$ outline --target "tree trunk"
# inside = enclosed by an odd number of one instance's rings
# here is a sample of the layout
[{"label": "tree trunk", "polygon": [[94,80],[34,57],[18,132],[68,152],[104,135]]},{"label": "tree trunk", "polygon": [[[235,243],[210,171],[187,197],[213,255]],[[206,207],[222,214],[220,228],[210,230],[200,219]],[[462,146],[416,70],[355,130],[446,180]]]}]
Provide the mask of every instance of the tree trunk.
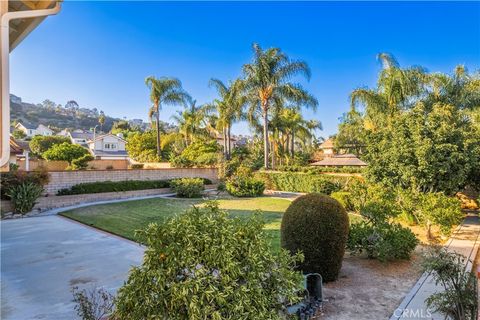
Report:
[{"label": "tree trunk", "polygon": [[224,150],[223,151],[225,160],[226,159],[228,159],[227,150],[227,141],[226,143],[227,138],[226,137],[227,135],[226,130],[227,132],[225,125],[223,128],[223,146]]},{"label": "tree trunk", "polygon": [[263,124],[264,146],[264,168],[268,170],[269,164],[268,165],[269,156],[269,147],[268,128],[268,107],[266,102],[264,102],[262,108],[263,106],[264,126]]},{"label": "tree trunk", "polygon": [[227,159],[230,159],[231,155],[231,128],[229,124],[227,127]]},{"label": "tree trunk", "polygon": [[295,155],[295,135],[294,131],[292,131],[291,138],[292,138],[291,143],[291,155],[293,159]]},{"label": "tree trunk", "polygon": [[157,154],[160,159],[161,159],[161,143],[160,136],[159,111],[159,106],[156,106],[156,123],[157,147]]}]

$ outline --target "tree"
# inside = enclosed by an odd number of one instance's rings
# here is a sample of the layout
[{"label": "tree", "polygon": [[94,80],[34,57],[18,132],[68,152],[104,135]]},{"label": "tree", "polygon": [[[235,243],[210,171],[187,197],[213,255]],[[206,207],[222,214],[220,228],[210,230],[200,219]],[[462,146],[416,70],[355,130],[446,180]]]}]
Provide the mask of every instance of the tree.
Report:
[{"label": "tree", "polygon": [[104,114],[100,114],[99,118],[98,119],[98,123],[100,124],[101,128],[102,132],[103,130],[103,126],[105,123],[106,119]]},{"label": "tree", "polygon": [[355,108],[351,108],[351,109],[348,113],[344,114],[339,125],[338,129],[338,133],[335,138],[335,147],[339,150],[343,150],[348,153],[353,153],[357,155],[362,155],[364,149],[366,145],[366,136],[367,132],[364,126],[364,120],[361,113],[358,112]]},{"label": "tree", "polygon": [[24,131],[18,129],[14,129],[12,133],[12,136],[16,139],[17,139],[21,140],[27,137],[27,136]]},{"label": "tree", "polygon": [[268,169],[269,163],[269,138],[268,134],[269,128],[269,115],[270,109],[276,100],[282,99],[304,105],[308,107],[316,108],[317,104],[317,100],[299,85],[291,82],[290,81],[293,76],[301,75],[308,79],[310,78],[310,70],[307,64],[302,61],[292,61],[278,48],[272,48],[264,50],[257,44],[253,44],[253,48],[254,56],[252,62],[243,66],[243,71],[245,76],[244,85],[246,95],[249,106],[249,119],[251,120],[260,115],[263,119],[264,157],[264,167]]},{"label": "tree", "polygon": [[31,150],[33,154],[38,156],[43,157],[44,152],[45,152],[54,146],[60,144],[65,143],[70,144],[71,142],[69,138],[68,137],[56,136],[42,136],[38,135],[33,137],[31,141],[29,143],[30,150]]},{"label": "tree", "polygon": [[77,159],[85,155],[89,154],[88,150],[84,148],[79,145],[73,144],[66,142],[62,142],[64,143],[54,145],[43,153],[43,157],[47,160],[51,160],[66,161],[71,165],[73,160]]},{"label": "tree", "polygon": [[217,122],[217,126],[220,131],[221,129],[223,134],[224,154],[225,159],[229,159],[231,155],[231,127],[233,123],[241,118],[243,114],[243,110],[246,104],[246,97],[242,94],[243,86],[243,82],[238,79],[232,82],[227,86],[220,80],[212,78],[209,83],[210,87],[214,87],[219,95],[219,99],[215,99],[213,103],[210,106],[215,109],[218,115]]},{"label": "tree", "polygon": [[178,79],[163,77],[158,79],[150,75],[145,81],[150,90],[150,99],[153,104],[149,116],[154,114],[156,118],[156,127],[157,155],[161,158],[160,124],[159,116],[162,105],[172,105],[184,103],[189,96],[183,89],[181,83]]},{"label": "tree", "polygon": [[196,140],[197,136],[205,136],[205,130],[203,130],[202,126],[205,127],[206,112],[206,108],[203,106],[196,106],[196,100],[189,99],[186,101],[185,110],[181,112],[179,110],[176,115],[171,116],[176,122],[179,128],[179,131],[184,138],[187,146],[192,143]]},{"label": "tree", "polygon": [[379,74],[377,86],[375,89],[361,88],[354,90],[351,94],[351,103],[353,109],[359,104],[365,105],[366,124],[368,128],[372,129],[379,128],[388,124],[391,119],[401,111],[410,109],[414,105],[415,99],[419,97],[424,91],[428,79],[424,69],[420,67],[413,67],[405,69],[400,68],[399,64],[392,55],[385,53],[380,53],[377,57],[382,64],[382,69]]},{"label": "tree", "polygon": [[130,158],[140,162],[157,162],[161,160],[161,159],[156,152],[157,151],[156,138],[156,131],[152,130],[145,132],[138,132],[128,136],[127,139],[126,149]]},{"label": "tree", "polygon": [[74,100],[70,100],[65,104],[65,108],[70,109],[77,109],[79,107],[78,103]]}]

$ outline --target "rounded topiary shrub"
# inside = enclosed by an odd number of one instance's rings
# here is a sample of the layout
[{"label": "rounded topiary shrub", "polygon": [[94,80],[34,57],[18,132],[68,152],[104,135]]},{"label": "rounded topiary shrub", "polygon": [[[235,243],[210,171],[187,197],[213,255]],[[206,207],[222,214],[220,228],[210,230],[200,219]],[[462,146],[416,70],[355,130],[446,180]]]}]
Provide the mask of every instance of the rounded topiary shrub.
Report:
[{"label": "rounded topiary shrub", "polygon": [[320,194],[314,193],[302,196],[293,201],[284,214],[281,225],[281,240],[282,246],[293,254],[299,251],[303,252],[305,259],[298,267],[305,273],[319,273],[325,281],[333,281],[337,279],[341,267],[348,235],[349,225],[348,215],[342,205],[336,200],[328,196]]}]

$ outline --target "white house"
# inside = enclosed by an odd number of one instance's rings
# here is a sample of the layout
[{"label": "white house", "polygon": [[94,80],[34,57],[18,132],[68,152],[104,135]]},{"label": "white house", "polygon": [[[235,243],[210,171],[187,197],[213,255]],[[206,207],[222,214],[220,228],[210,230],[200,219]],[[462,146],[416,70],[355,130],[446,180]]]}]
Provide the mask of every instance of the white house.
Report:
[{"label": "white house", "polygon": [[17,129],[25,133],[27,137],[32,137],[36,135],[50,136],[53,135],[53,131],[49,128],[41,124],[36,127],[32,125],[28,124],[17,123],[17,124],[14,129]]},{"label": "white house", "polygon": [[93,140],[94,136],[95,135],[91,132],[80,130],[75,130],[72,132],[68,132],[68,134],[72,142],[72,143],[81,145],[87,148],[89,141]]},{"label": "white house", "polygon": [[96,159],[107,160],[117,160],[128,159],[128,154],[125,147],[126,146],[126,142],[122,137],[111,134],[104,134],[96,137],[88,142],[88,146],[90,151]]}]

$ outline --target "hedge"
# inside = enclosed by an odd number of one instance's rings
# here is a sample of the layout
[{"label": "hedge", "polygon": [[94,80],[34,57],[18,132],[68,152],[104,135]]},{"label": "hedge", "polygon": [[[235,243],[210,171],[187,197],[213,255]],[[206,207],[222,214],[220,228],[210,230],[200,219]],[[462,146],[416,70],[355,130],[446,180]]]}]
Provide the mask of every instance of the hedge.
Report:
[{"label": "hedge", "polygon": [[350,178],[349,177],[322,175],[317,175],[295,172],[270,172],[267,171],[263,172],[256,172],[255,177],[265,183],[265,188],[271,190],[294,192],[313,193],[321,193],[329,195],[333,192],[340,191]]},{"label": "hedge", "polygon": [[[57,192],[57,195],[64,195],[87,194],[95,193],[114,192],[141,190],[164,188],[170,187],[170,180],[127,180],[125,181],[108,181],[89,183],[84,183],[78,184],[66,189],[62,189]],[[211,180],[204,178],[200,178],[204,180],[204,184],[212,184]]]}]

